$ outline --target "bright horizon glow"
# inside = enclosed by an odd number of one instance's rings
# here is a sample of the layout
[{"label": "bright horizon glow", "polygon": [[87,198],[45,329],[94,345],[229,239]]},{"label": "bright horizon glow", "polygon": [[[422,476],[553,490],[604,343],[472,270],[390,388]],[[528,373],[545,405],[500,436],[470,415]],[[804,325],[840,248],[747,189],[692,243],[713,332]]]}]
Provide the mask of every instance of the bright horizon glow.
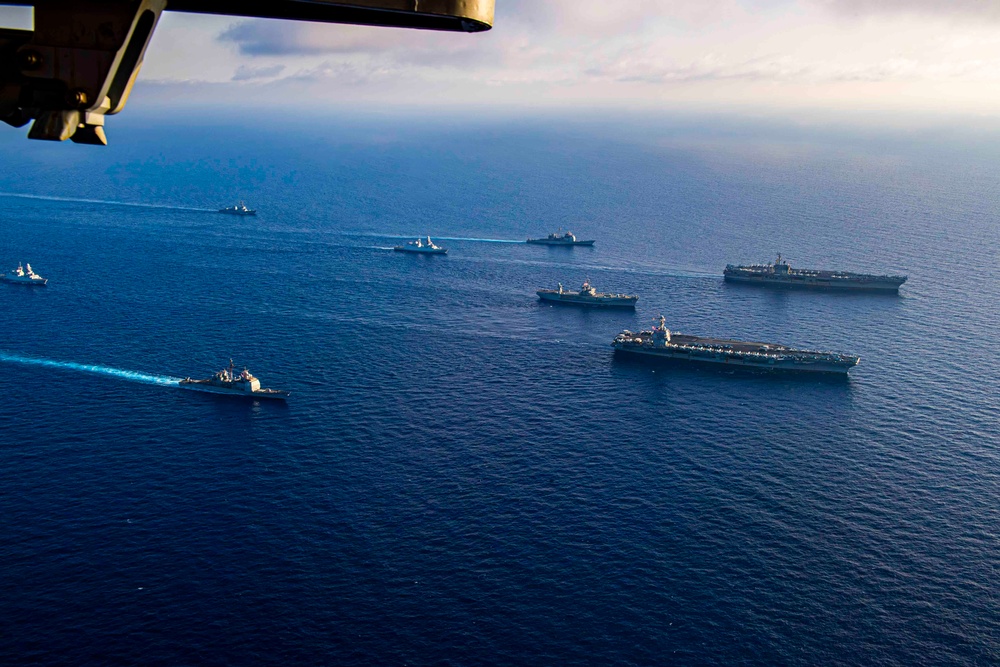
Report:
[{"label": "bright horizon glow", "polygon": [[165,13],[147,55],[137,95],[186,103],[211,103],[252,108],[280,103],[307,108],[366,106],[471,106],[605,108],[648,110],[840,110],[994,114],[1000,110],[1000,6],[971,0],[870,0],[650,0],[623,5],[615,0],[497,0],[495,29],[474,35]]}]

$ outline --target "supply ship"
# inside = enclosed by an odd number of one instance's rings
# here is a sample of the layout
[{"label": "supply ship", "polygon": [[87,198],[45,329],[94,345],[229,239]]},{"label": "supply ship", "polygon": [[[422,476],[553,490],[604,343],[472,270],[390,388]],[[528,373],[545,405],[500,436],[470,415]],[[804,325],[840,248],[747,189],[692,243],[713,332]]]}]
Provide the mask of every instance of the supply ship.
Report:
[{"label": "supply ship", "polygon": [[588,281],[583,283],[580,291],[565,290],[560,282],[557,290],[545,289],[537,290],[537,294],[541,300],[546,302],[593,307],[614,308],[635,308],[638,295],[615,294],[609,293],[599,293]]},{"label": "supply ship", "polygon": [[786,372],[846,375],[850,369],[859,363],[859,356],[836,353],[793,349],[781,344],[740,341],[672,333],[665,325],[665,318],[660,315],[657,325],[650,330],[637,333],[625,330],[614,339],[612,345],[617,353],[640,356],[645,358],[768,373]]},{"label": "supply ship", "polygon": [[448,250],[434,244],[428,235],[425,243],[419,238],[404,245],[393,246],[393,250],[399,252],[426,254],[447,254]]},{"label": "supply ship", "polygon": [[809,288],[837,290],[895,292],[907,280],[907,276],[874,275],[848,272],[804,269],[793,269],[779,254],[775,262],[771,264],[740,266],[728,265],[724,271],[724,279],[729,282],[743,283],[786,288]]},{"label": "supply ship", "polygon": [[219,371],[209,378],[198,380],[186,378],[178,382],[181,388],[210,393],[272,399],[285,400],[290,395],[290,391],[261,388],[259,381],[245,367],[239,375],[235,374],[232,359],[229,367]]},{"label": "supply ship", "polygon": [[256,210],[247,207],[244,202],[240,201],[239,203],[233,206],[224,208],[218,210],[219,213],[236,215],[241,216],[256,216]]},{"label": "supply ship", "polygon": [[28,285],[43,286],[47,285],[47,280],[33,272],[30,263],[24,267],[20,264],[8,274],[0,275],[0,279],[9,283]]},{"label": "supply ship", "polygon": [[544,238],[532,239],[529,238],[525,243],[532,244],[563,246],[594,246],[595,240],[578,240],[569,230],[565,234],[553,233]]}]

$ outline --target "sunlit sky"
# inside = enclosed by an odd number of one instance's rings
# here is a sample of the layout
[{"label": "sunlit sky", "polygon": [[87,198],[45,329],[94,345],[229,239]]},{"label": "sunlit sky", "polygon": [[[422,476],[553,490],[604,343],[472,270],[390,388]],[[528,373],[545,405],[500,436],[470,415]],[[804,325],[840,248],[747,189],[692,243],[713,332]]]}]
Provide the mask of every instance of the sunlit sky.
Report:
[{"label": "sunlit sky", "polygon": [[979,0],[496,0],[495,26],[490,32],[471,35],[165,13],[148,52],[136,94],[175,101],[265,106],[280,103],[309,107],[384,104],[390,105],[610,108],[646,109],[919,111],[988,114],[1000,112],[1000,1]]}]

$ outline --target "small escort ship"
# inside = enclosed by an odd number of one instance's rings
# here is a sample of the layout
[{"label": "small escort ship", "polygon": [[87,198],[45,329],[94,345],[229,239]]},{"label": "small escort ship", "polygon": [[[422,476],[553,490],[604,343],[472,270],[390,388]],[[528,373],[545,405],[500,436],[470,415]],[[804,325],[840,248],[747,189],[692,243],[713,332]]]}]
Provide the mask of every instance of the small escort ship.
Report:
[{"label": "small escort ship", "polygon": [[544,238],[532,239],[529,238],[525,243],[532,244],[560,246],[594,246],[595,240],[578,240],[569,230],[565,234],[553,233]]},{"label": "small escort ship", "polygon": [[565,290],[560,282],[557,290],[545,289],[537,290],[537,294],[542,301],[553,303],[606,308],[635,308],[638,295],[600,293],[587,281],[582,284],[581,291],[573,291]]},{"label": "small escort ship", "polygon": [[394,246],[393,251],[402,252],[424,254],[447,254],[448,250],[434,244],[428,235],[425,243],[421,238],[403,245]]},{"label": "small escort ship", "polygon": [[806,288],[857,291],[895,292],[907,280],[907,276],[874,275],[847,272],[791,268],[779,253],[775,262],[771,264],[740,266],[728,265],[724,271],[724,279],[728,282],[742,283],[787,288]]},{"label": "small escort ship", "polygon": [[800,350],[773,343],[749,342],[672,333],[665,325],[665,318],[661,315],[652,330],[637,333],[626,330],[619,334],[612,343],[616,353],[638,356],[651,360],[661,360],[763,373],[776,373],[785,372],[847,375],[848,371],[859,363],[859,356],[827,352]]},{"label": "small escort ship", "polygon": [[186,378],[178,382],[181,388],[209,393],[271,399],[286,400],[290,393],[290,391],[261,388],[259,381],[245,367],[239,375],[235,374],[232,359],[229,367],[219,371],[209,378],[197,380]]},{"label": "small escort ship", "polygon": [[24,268],[19,262],[18,267],[7,274],[0,276],[0,278],[5,282],[16,284],[42,286],[47,285],[47,280],[39,275],[34,273],[29,262]]},{"label": "small escort ship", "polygon": [[244,202],[240,201],[236,205],[218,210],[219,213],[243,216],[255,216],[257,212],[253,209],[247,207]]}]

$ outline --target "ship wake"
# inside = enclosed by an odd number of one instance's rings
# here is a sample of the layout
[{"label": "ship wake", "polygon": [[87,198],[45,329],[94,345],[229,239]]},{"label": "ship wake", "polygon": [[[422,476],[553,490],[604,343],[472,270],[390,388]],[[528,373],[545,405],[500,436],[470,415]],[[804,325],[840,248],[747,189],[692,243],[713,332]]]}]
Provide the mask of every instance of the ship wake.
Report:
[{"label": "ship wake", "polygon": [[498,239],[483,238],[463,237],[448,237],[438,236],[440,237],[433,237],[443,241],[464,241],[489,243],[522,244],[526,242],[522,240]]},{"label": "ship wake", "polygon": [[139,383],[166,386],[175,386],[181,378],[152,374],[100,365],[54,360],[0,352],[0,362],[4,362],[63,369],[108,376]]},{"label": "ship wake", "polygon": [[216,212],[212,209],[180,206],[161,204],[156,204],[133,202],[129,202],[95,199],[38,195],[19,193],[0,192],[0,197],[7,197],[59,202],[84,203],[157,209],[179,210],[203,212]]}]

